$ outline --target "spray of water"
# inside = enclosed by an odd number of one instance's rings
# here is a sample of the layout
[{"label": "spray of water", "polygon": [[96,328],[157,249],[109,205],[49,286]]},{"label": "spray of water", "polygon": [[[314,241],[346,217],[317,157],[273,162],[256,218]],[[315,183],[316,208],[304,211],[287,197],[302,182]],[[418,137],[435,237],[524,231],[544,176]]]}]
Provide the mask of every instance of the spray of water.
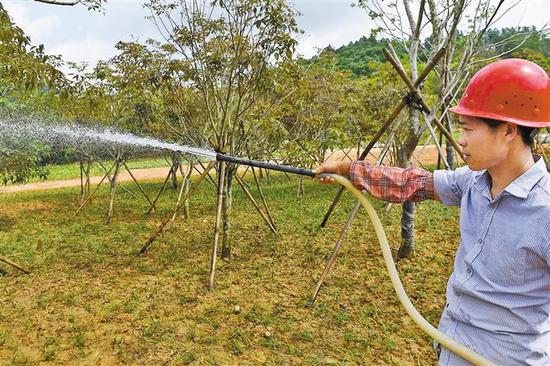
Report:
[{"label": "spray of water", "polygon": [[2,117],[0,121],[0,144],[4,141],[16,139],[31,142],[42,142],[59,148],[70,147],[83,151],[101,151],[107,148],[124,148],[134,153],[164,150],[189,154],[212,160],[216,160],[216,151],[167,142],[152,138],[139,136],[129,133],[125,133],[112,128],[87,127],[74,123],[52,123],[48,124],[24,117]]},{"label": "spray of water", "polygon": [[214,160],[216,159],[216,152],[211,150],[187,146],[175,143],[169,143],[153,138],[137,136],[129,133],[125,133],[112,129],[97,130],[74,125],[69,126],[56,126],[50,128],[51,134],[67,137],[74,141],[78,141],[90,144],[96,144],[107,143],[120,146],[128,146],[146,149],[146,148],[160,150],[165,150],[195,155]]}]

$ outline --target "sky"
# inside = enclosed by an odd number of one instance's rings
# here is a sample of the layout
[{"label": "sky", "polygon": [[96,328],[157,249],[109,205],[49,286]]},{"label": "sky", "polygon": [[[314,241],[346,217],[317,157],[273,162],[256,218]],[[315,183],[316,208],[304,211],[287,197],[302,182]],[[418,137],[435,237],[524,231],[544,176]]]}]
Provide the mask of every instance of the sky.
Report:
[{"label": "sky", "polygon": [[[66,60],[77,62],[87,62],[92,66],[99,60],[105,60],[115,55],[115,45],[118,40],[128,41],[132,40],[143,41],[149,38],[159,38],[159,33],[149,20],[144,19],[148,12],[142,7],[143,1],[133,0],[107,0],[104,14],[88,10],[83,6],[54,6],[28,0],[3,0],[2,3],[14,20],[31,38],[33,44],[44,44],[47,53],[61,56]],[[302,15],[297,18],[299,26],[305,33],[299,36],[298,54],[310,58],[319,50],[329,45],[337,48],[368,34],[375,25],[364,10],[351,6],[352,0],[293,0],[293,5]],[[496,24],[501,27],[506,26],[533,25],[540,27],[550,21],[550,0],[520,0],[518,5]]]}]

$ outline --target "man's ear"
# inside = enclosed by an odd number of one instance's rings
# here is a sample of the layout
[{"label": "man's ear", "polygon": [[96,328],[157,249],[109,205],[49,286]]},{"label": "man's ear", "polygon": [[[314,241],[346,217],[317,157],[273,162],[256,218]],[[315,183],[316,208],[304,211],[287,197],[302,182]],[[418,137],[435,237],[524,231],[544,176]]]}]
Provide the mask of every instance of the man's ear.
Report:
[{"label": "man's ear", "polygon": [[505,135],[506,141],[510,141],[514,139],[517,135],[518,137],[519,131],[517,125],[510,123],[506,123],[504,127],[505,129]]}]

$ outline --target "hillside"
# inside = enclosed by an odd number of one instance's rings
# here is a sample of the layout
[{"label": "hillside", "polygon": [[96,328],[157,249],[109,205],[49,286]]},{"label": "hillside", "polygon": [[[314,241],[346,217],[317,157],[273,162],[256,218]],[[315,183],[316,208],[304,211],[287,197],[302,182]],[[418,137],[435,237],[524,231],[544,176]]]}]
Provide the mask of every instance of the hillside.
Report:
[{"label": "hillside", "polygon": [[[550,36],[547,32],[535,33],[534,27],[525,27],[518,29],[514,28],[490,29],[482,41],[487,45],[487,57],[497,54],[505,54],[505,57],[519,57],[529,59],[536,62],[548,71],[550,67]],[[330,45],[323,50],[321,54],[333,53],[335,57],[335,62],[340,69],[350,71],[356,76],[369,76],[376,68],[376,63],[384,62],[383,50],[391,40],[385,38],[379,39],[372,34],[335,49]],[[407,55],[394,40],[394,47],[402,58]],[[528,33],[534,33],[525,40],[523,35]],[[319,57],[312,57],[308,62],[315,62]],[[459,34],[458,38],[463,38],[463,34]],[[425,41],[425,48],[429,41]]]}]

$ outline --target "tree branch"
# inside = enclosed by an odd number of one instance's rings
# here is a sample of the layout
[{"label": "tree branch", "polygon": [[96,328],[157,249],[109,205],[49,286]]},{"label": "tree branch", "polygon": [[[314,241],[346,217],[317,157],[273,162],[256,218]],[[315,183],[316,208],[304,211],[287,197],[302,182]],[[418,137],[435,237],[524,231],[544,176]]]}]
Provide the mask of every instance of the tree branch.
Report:
[{"label": "tree branch", "polygon": [[35,2],[39,2],[54,5],[69,6],[73,6],[78,4],[82,1],[80,0],[65,1],[55,0],[34,0]]}]

